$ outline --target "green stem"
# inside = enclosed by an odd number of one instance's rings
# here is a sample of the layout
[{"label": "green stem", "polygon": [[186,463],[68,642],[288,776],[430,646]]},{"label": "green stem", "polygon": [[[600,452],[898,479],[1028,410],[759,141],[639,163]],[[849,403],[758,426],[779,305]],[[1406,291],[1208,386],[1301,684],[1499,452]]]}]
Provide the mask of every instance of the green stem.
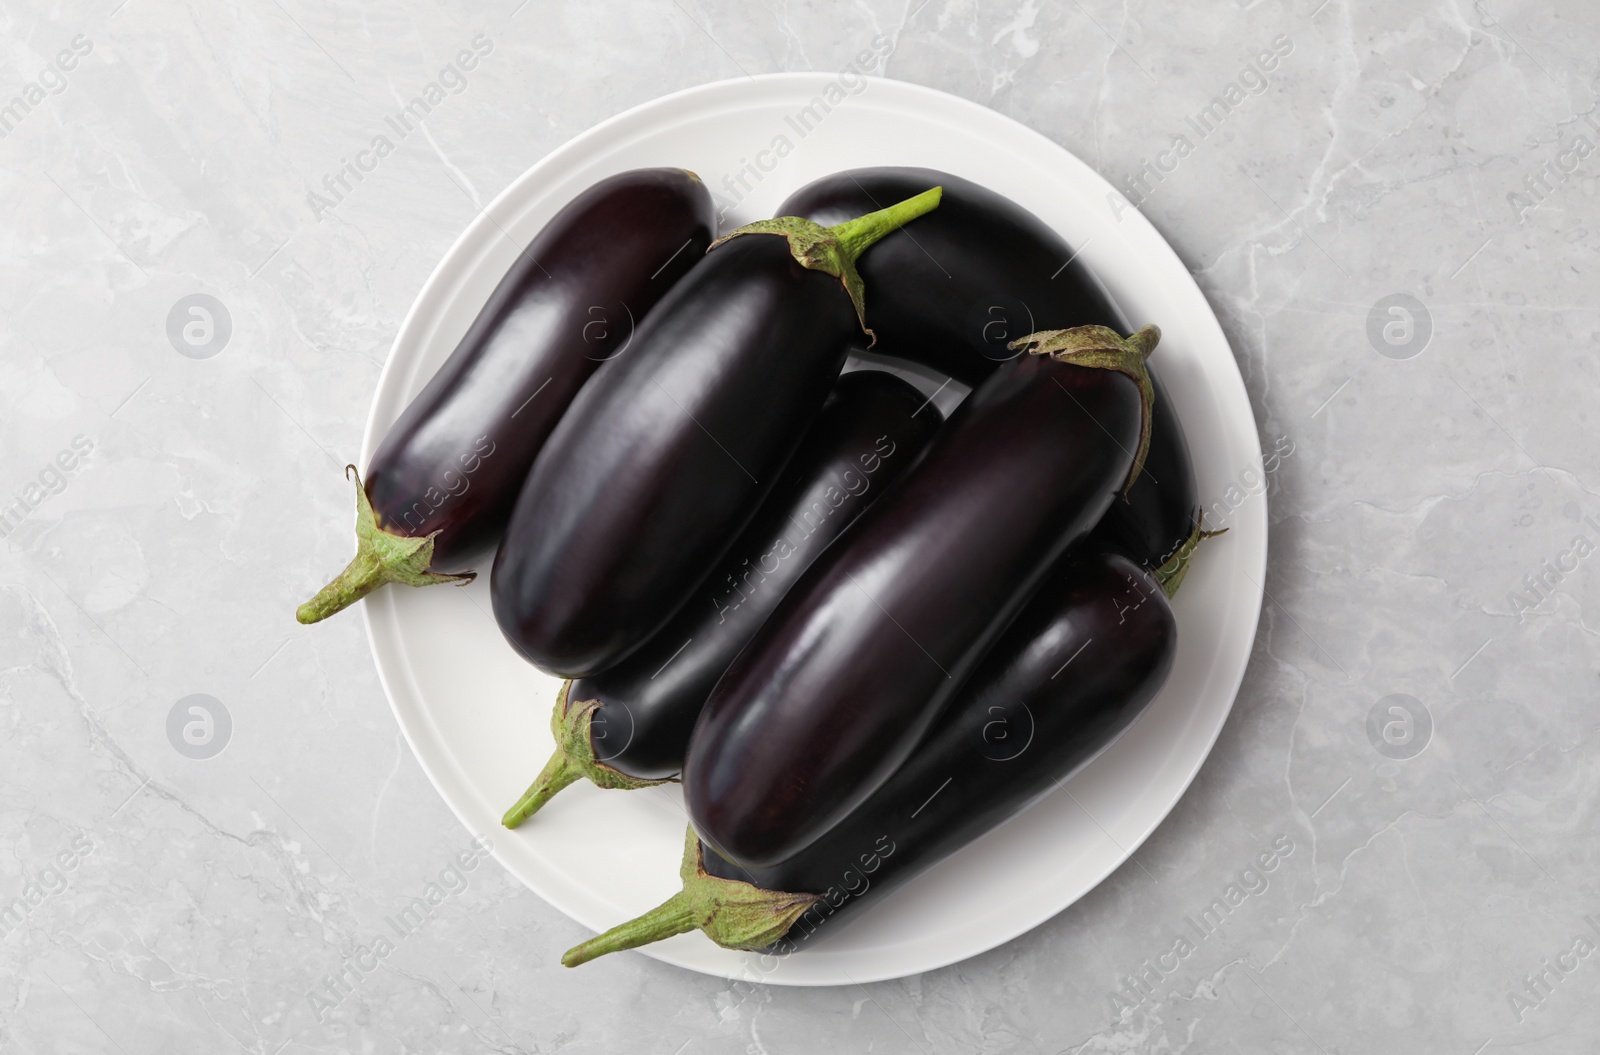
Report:
[{"label": "green stem", "polygon": [[562,955],[561,962],[566,967],[575,967],[606,954],[635,948],[693,930],[699,926],[697,914],[687,892],[680,890],[658,907],[575,946]]},{"label": "green stem", "polygon": [[847,260],[854,263],[866,249],[885,236],[907,223],[937,208],[942,198],[942,187],[935,187],[886,208],[837,224],[829,229]]},{"label": "green stem", "polygon": [[502,823],[507,829],[514,829],[543,806],[559,792],[579,779],[584,775],[581,767],[575,763],[559,745],[542,771],[521,797],[503,816]]},{"label": "green stem", "polygon": [[295,615],[301,624],[316,623],[342,610],[389,581],[384,575],[381,563],[368,548],[361,547],[342,572],[326,585],[309,601],[299,606]]},{"label": "green stem", "polygon": [[345,569],[312,598],[297,609],[296,618],[302,624],[316,623],[348,607],[380,586],[392,582],[418,587],[443,583],[464,583],[472,581],[474,574],[439,574],[428,571],[434,552],[436,532],[423,537],[412,537],[393,534],[380,527],[359,475],[354,465],[346,466],[346,478],[353,478],[356,484],[357,506],[356,524],[357,552]]},{"label": "green stem", "polygon": [[562,958],[563,965],[573,967],[610,952],[634,948],[698,928],[720,947],[748,951],[762,950],[781,940],[804,914],[822,899],[816,895],[767,890],[746,882],[715,877],[704,871],[702,846],[692,827],[686,831],[684,856],[679,871],[684,887],[661,905],[571,949]]},{"label": "green stem", "polygon": [[556,748],[543,770],[513,807],[504,814],[502,822],[505,827],[515,829],[559,792],[582,777],[601,788],[629,790],[659,785],[674,778],[650,779],[634,777],[610,766],[596,758],[593,743],[593,718],[602,705],[599,699],[572,701],[570,697],[573,681],[565,681],[558,693],[551,717],[551,730]]},{"label": "green stem", "polygon": [[1168,598],[1173,598],[1188,572],[1193,552],[1204,535],[1198,518],[1189,537],[1183,541],[1167,560],[1154,571],[1154,576]]},{"label": "green stem", "polygon": [[1175,596],[1189,570],[1193,554],[1201,541],[1225,533],[1227,529],[1212,531],[1204,530],[1198,518],[1191,534],[1153,574],[1169,599]]},{"label": "green stem", "polygon": [[875,341],[875,334],[866,324],[864,310],[864,287],[854,262],[871,245],[896,229],[936,208],[942,197],[942,188],[935,187],[888,207],[826,228],[804,217],[780,217],[752,222],[712,242],[711,250],[734,238],[752,234],[772,234],[787,237],[792,257],[805,268],[821,271],[840,280],[855,307],[862,330]]}]

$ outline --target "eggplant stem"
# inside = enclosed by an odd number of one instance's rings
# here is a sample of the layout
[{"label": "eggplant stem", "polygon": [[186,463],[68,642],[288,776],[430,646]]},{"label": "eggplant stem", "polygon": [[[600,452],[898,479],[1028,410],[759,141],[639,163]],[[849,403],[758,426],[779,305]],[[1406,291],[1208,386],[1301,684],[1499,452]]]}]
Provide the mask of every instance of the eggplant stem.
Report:
[{"label": "eggplant stem", "polygon": [[680,890],[658,907],[575,946],[562,954],[561,963],[571,969],[605,954],[635,948],[697,929],[698,917],[686,891]]},{"label": "eggplant stem", "polygon": [[513,830],[548,802],[556,794],[582,777],[597,786],[608,789],[632,790],[666,783],[676,778],[650,779],[634,777],[610,766],[595,757],[593,742],[593,717],[601,707],[601,700],[593,699],[572,702],[570,698],[573,681],[564,682],[557,696],[551,718],[551,731],[556,747],[545,767],[516,803],[503,816],[502,825]]},{"label": "eggplant stem", "polygon": [[1120,491],[1125,499],[1143,468],[1149,450],[1154,407],[1154,388],[1145,362],[1159,342],[1161,334],[1158,326],[1148,325],[1126,338],[1107,326],[1085,325],[1073,328],[1039,331],[1010,342],[1007,348],[1037,355],[1047,355],[1060,362],[1092,369],[1104,369],[1122,373],[1135,383],[1140,393],[1141,405],[1140,436],[1131,466]]},{"label": "eggplant stem", "polygon": [[1190,534],[1153,573],[1155,578],[1168,599],[1174,597],[1188,572],[1193,554],[1200,541],[1206,536],[1200,525],[1200,519],[1196,518],[1195,525]]},{"label": "eggplant stem", "polygon": [[942,198],[942,187],[937,186],[890,206],[840,223],[829,229],[846,259],[853,264],[867,248],[905,224],[937,208]]},{"label": "eggplant stem", "polygon": [[583,776],[582,769],[571,760],[565,750],[558,746],[542,771],[514,805],[503,815],[502,824],[509,829],[514,829],[543,806],[559,792]]},{"label": "eggplant stem", "polygon": [[817,895],[765,890],[750,883],[711,876],[704,870],[702,844],[692,828],[687,829],[684,856],[680,869],[683,888],[659,906],[571,949],[562,956],[564,966],[574,967],[607,953],[638,947],[698,928],[722,948],[749,951],[764,949],[783,939],[801,916],[823,899]]},{"label": "eggplant stem", "polygon": [[316,623],[351,605],[386,582],[380,564],[368,549],[361,547],[343,570],[311,599],[297,608],[296,617],[301,624]]},{"label": "eggplant stem", "polygon": [[942,198],[942,188],[937,186],[888,207],[827,227],[803,217],[781,217],[751,222],[713,241],[707,252],[736,237],[752,234],[772,234],[787,237],[792,257],[802,266],[828,274],[840,280],[855,309],[862,331],[875,342],[875,334],[865,323],[864,286],[854,263],[867,248],[897,228],[937,208]]},{"label": "eggplant stem", "polygon": [[442,574],[427,571],[434,552],[436,532],[424,537],[399,536],[384,530],[379,526],[359,474],[353,465],[347,465],[346,476],[355,480],[357,500],[356,530],[357,552],[345,568],[310,600],[297,608],[296,617],[301,624],[316,623],[346,608],[384,584],[394,582],[416,587],[447,583],[465,584],[475,578],[474,573]]},{"label": "eggplant stem", "polygon": [[1191,533],[1167,559],[1164,563],[1154,570],[1153,574],[1168,599],[1173,598],[1187,575],[1195,551],[1202,541],[1224,534],[1229,529],[1207,530],[1202,527],[1202,517],[1197,517]]}]

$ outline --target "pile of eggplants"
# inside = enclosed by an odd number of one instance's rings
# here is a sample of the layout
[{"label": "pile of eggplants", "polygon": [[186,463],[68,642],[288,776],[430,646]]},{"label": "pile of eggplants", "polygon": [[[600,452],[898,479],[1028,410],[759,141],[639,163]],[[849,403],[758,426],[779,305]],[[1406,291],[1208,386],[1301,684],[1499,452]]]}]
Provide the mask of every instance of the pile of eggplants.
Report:
[{"label": "pile of eggplants", "polygon": [[[873,289],[866,320],[880,335],[872,351],[916,363],[970,385],[982,383],[1000,364],[1020,354],[1017,339],[1043,329],[1096,324],[1127,334],[1129,322],[1076,250],[1039,219],[1002,195],[960,177],[919,168],[871,168],[843,171],[803,187],[780,205],[779,210],[829,224],[933,181],[945,188],[940,208],[913,228],[888,234],[861,263],[860,272]],[[1153,427],[1144,468],[1123,502],[1114,503],[1094,531],[1094,540],[1151,568],[1164,584],[1188,569],[1187,557],[1200,537],[1200,509],[1187,441],[1155,361],[1148,364],[1155,398]]]},{"label": "pile of eggplants", "polygon": [[777,478],[833,385],[864,325],[860,320],[864,295],[853,261],[888,231],[938,206],[940,191],[927,187],[904,201],[827,228],[803,219],[749,225],[716,241],[640,324],[628,353],[607,364],[579,393],[540,451],[517,498],[490,579],[495,619],[511,644],[533,664],[569,678],[592,675],[620,662],[662,627],[732,543]]},{"label": "pile of eggplants", "polygon": [[804,947],[814,936],[955,851],[984,835],[1053,790],[1112,743],[1152,700],[1171,670],[1177,629],[1166,597],[1151,573],[1110,550],[1091,549],[1066,559],[988,654],[927,738],[883,785],[822,837],[780,864],[748,869],[727,860],[689,831],[681,873],[684,887],[663,905],[577,946],[562,956],[567,967],[697,928],[726,948],[791,952]]},{"label": "pile of eggplants", "polygon": [[[465,582],[493,556],[489,595],[501,634],[529,662],[564,679],[550,719],[555,751],[503,821],[516,828],[577,780],[624,791],[681,780],[690,817],[679,893],[659,907],[569,951],[568,966],[697,928],[726,948],[793,952],[887,891],[999,826],[1064,782],[1123,734],[1161,689],[1174,660],[1177,629],[1170,605],[1203,535],[1187,440],[1152,360],[1160,330],[1133,329],[1077,252],[1039,219],[990,189],[933,169],[883,168],[841,172],[799,189],[768,219],[715,238],[709,196],[692,172],[654,168],[615,175],[577,196],[523,251],[445,364],[393,426],[357,484],[357,556],[297,616],[314,623],[386,583]],[[934,402],[952,383],[972,389],[946,418]],[[847,368],[850,353],[865,351],[868,368]],[[894,376],[897,360],[923,385]]]},{"label": "pile of eggplants", "polygon": [[551,723],[557,749],[547,766],[503,820],[514,828],[563,788],[582,777],[606,788],[631,788],[659,784],[678,775],[699,712],[721,676],[811,562],[920,457],[942,420],[938,410],[907,382],[878,370],[859,370],[842,375],[775,487],[723,560],[667,625],[626,660],[596,675],[568,682],[559,693]]},{"label": "pile of eggplants", "polygon": [[752,867],[769,866],[795,854],[836,824],[893,774],[1059,559],[1089,532],[1139,472],[1149,428],[1152,395],[1143,362],[1158,338],[1152,326],[1126,341],[1104,327],[1082,327],[1040,339],[1037,349],[1005,364],[958,407],[916,469],[870,509],[809,568],[719,682],[699,716],[684,766],[684,794],[696,831],[730,861]]}]

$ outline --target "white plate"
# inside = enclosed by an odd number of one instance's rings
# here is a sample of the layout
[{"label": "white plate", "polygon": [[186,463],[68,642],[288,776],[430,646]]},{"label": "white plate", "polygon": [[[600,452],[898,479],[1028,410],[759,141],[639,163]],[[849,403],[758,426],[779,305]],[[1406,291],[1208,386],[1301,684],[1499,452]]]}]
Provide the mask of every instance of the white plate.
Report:
[{"label": "white plate", "polygon": [[[1152,226],[1124,203],[1119,217],[1104,179],[1048,139],[980,105],[908,83],[874,79],[815,123],[796,116],[836,81],[825,74],[784,74],[714,83],[665,97],[610,119],[552,153],[516,181],[464,232],[427,281],[394,342],[366,427],[362,465],[392,422],[455,345],[517,253],[562,205],[601,177],[637,166],[679,165],[699,172],[727,206],[724,229],[766,215],[800,185],[840,169],[873,165],[927,166],[964,176],[1021,202],[1078,247],[1137,327],[1153,320],[1164,330],[1158,357],[1188,434],[1204,500],[1251,491],[1262,453],[1244,386],[1221,328],[1186,268]],[[858,916],[826,941],[772,967],[691,933],[649,947],[644,954],[707,974],[795,985],[847,984],[911,975],[977,955],[1025,932],[1067,907],[1119,866],[1173,808],[1204,761],[1228,714],[1250,654],[1261,601],[1266,541],[1265,497],[1247,493],[1227,518],[1229,533],[1204,545],[1177,602],[1180,639],[1175,669],[1162,694],[1124,737],[1059,792]],[[515,833],[497,822],[543,764],[552,746],[547,724],[557,681],[523,663],[505,643],[490,614],[486,575],[468,588],[382,589],[364,603],[379,674],[408,742],[439,791],[468,828],[489,837],[495,857],[543,898],[589,929],[601,930],[652,907],[675,891],[685,820],[676,786],[624,793],[575,784]]]}]

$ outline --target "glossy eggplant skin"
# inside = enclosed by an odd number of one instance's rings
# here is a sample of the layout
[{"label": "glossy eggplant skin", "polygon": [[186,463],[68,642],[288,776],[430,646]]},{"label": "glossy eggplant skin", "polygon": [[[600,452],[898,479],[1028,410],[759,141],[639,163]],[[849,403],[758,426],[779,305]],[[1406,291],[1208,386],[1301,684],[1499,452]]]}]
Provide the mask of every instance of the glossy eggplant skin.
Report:
[{"label": "glossy eggplant skin", "polygon": [[1160,376],[1153,368],[1150,372],[1154,390],[1154,408],[1150,441],[1144,469],[1126,496],[1114,501],[1092,533],[1088,545],[1111,549],[1152,570],[1163,569],[1179,549],[1196,538],[1200,525],[1201,510],[1193,465],[1184,430]]},{"label": "glossy eggplant skin", "polygon": [[678,774],[697,715],[719,678],[808,565],[866,508],[915,463],[943,420],[938,410],[911,385],[883,371],[861,370],[844,374],[837,382],[817,418],[760,510],[709,578],[664,629],[622,663],[595,676],[574,681],[567,695],[569,704],[598,699],[589,734],[596,759],[631,777],[660,780]]},{"label": "glossy eggplant skin", "polygon": [[858,267],[870,295],[866,302],[867,324],[879,334],[873,351],[926,365],[971,386],[982,382],[1000,363],[1018,357],[1007,343],[1039,330],[1096,324],[1127,334],[1130,325],[1096,276],[1056,232],[1012,200],[971,181],[932,169],[890,167],[848,170],[819,179],[795,192],[779,208],[779,215],[798,215],[827,225],[898,200],[934,183],[944,187],[939,209],[911,227],[888,234],[863,257]]},{"label": "glossy eggplant skin", "polygon": [[677,168],[631,170],[599,181],[558,212],[512,265],[449,358],[389,430],[367,467],[364,484],[380,527],[393,534],[415,537],[437,532],[430,569],[441,572],[467,571],[497,543],[534,458],[582,386],[602,363],[626,344],[634,327],[704,252],[715,226],[712,198],[696,175]]},{"label": "glossy eggplant skin", "polygon": [[1171,671],[1176,647],[1176,625],[1166,597],[1152,575],[1119,554],[1091,549],[1078,551],[1057,569],[999,641],[929,735],[891,779],[824,837],[778,866],[751,870],[732,865],[703,845],[702,865],[711,876],[750,882],[763,889],[821,894],[821,900],[799,918],[776,947],[784,952],[799,948],[846,916],[1010,819],[1059,786],[1118,738],[1155,697]]},{"label": "glossy eggplant skin", "polygon": [[791,856],[828,831],[890,776],[1066,550],[1093,529],[1131,472],[1145,408],[1139,385],[1123,373],[1079,366],[1030,352],[1003,365],[959,406],[918,466],[811,566],[720,681],[699,717],[684,767],[683,786],[694,828],[719,853],[742,866],[769,866]]},{"label": "glossy eggplant skin", "polygon": [[[886,167],[849,170],[824,177],[796,191],[780,207],[781,214],[805,216],[826,224],[872,209],[936,182],[944,187],[940,208],[909,229],[890,233],[862,259],[859,269],[868,288],[867,321],[879,333],[874,352],[906,359],[973,385],[981,383],[1001,362],[1016,356],[1006,343],[1035,330],[1097,324],[1128,333],[1128,321],[1083,258],[1048,225],[1013,201],[985,187],[947,173],[921,168]],[[1095,532],[1096,542],[1111,545],[1150,568],[1160,567],[1197,530],[1200,510],[1193,468],[1184,432],[1155,361],[1149,367],[1156,393],[1147,467],[1125,499],[1115,502]]]},{"label": "glossy eggplant skin", "polygon": [[533,664],[569,679],[590,676],[615,665],[660,629],[723,555],[773,484],[837,378],[859,323],[839,279],[798,264],[783,237],[752,235],[725,242],[704,255],[638,328],[628,352],[610,362],[584,387],[547,441],[522,488],[494,565],[491,588],[495,616],[508,641]]}]

